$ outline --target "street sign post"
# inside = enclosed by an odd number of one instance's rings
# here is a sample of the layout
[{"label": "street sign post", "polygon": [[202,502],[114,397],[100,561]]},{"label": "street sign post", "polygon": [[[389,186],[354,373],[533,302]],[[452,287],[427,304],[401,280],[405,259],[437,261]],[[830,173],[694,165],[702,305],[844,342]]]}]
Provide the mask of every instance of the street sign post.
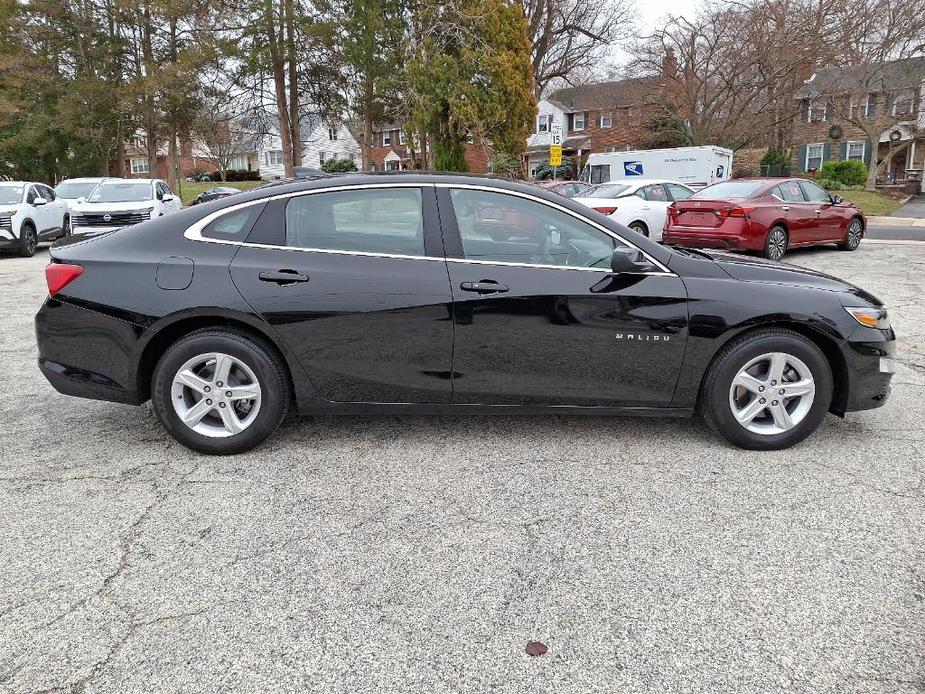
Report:
[{"label": "street sign post", "polygon": [[562,146],[561,136],[562,134],[561,125],[555,123],[551,125],[550,133],[551,137],[550,146],[550,164],[554,169],[554,181],[556,178],[556,167],[561,166],[562,160]]}]

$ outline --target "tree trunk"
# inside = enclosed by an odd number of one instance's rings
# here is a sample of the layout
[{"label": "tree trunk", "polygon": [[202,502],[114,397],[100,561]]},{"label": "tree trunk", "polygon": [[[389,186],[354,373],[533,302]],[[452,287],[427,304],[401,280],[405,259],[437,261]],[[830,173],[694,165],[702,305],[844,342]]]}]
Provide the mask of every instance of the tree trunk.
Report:
[{"label": "tree trunk", "polygon": [[168,186],[172,191],[176,192],[177,188],[177,172],[179,159],[178,155],[177,138],[175,133],[171,132],[169,138],[167,164],[167,180]]},{"label": "tree trunk", "polygon": [[289,120],[291,137],[293,166],[302,166],[302,151],[300,113],[300,107],[298,91],[298,67],[295,43],[295,21],[293,0],[285,0],[286,53],[287,53],[289,77]]},{"label": "tree trunk", "polygon": [[275,94],[277,102],[277,110],[285,176],[289,178],[293,177],[293,151],[289,121],[284,63],[280,51],[279,43],[275,27],[275,18],[273,8],[273,0],[265,0],[264,7],[264,19],[266,26],[271,66],[273,75]]},{"label": "tree trunk", "polygon": [[371,154],[373,131],[373,81],[371,76],[367,75],[364,77],[363,92],[363,102],[364,106],[363,117],[364,132],[363,133],[363,141],[361,142],[362,168],[365,172],[369,170],[371,163]]}]

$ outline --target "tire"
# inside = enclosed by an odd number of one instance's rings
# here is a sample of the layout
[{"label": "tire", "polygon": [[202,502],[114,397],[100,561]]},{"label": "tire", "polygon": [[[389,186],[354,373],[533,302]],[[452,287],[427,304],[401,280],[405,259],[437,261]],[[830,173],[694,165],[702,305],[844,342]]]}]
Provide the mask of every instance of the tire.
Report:
[{"label": "tire", "polygon": [[[290,397],[289,381],[283,364],[268,346],[244,334],[222,329],[204,329],[182,337],[165,351],[155,368],[151,385],[152,399],[157,416],[168,433],[184,446],[202,453],[220,455],[238,454],[253,449],[269,437],[278,427],[289,409]],[[233,365],[226,382],[220,381],[221,375],[216,373],[217,357],[226,365],[230,361]],[[187,425],[181,418],[181,412],[192,418],[193,424]],[[195,375],[178,382],[179,372]],[[256,391],[256,398],[244,398],[243,393]],[[236,423],[231,429],[227,418]],[[227,397],[230,392],[241,397]]]},{"label": "tire", "polygon": [[20,233],[20,240],[19,255],[22,257],[33,257],[36,252],[38,244],[38,237],[35,229],[31,222],[25,222],[21,228]]},{"label": "tire", "polygon": [[643,222],[635,221],[628,225],[630,229],[647,237],[649,236],[649,229]]},{"label": "tire", "polygon": [[850,251],[857,250],[864,235],[864,227],[860,217],[855,217],[850,221],[845,234],[845,238],[842,243],[838,246],[841,250]]},{"label": "tire", "polygon": [[786,253],[789,239],[786,230],[781,226],[778,225],[771,228],[767,235],[763,253],[764,257],[773,260],[781,260]]},{"label": "tire", "polygon": [[63,238],[71,235],[70,218],[69,214],[66,214],[63,219],[62,230],[60,237]]},{"label": "tire", "polygon": [[[830,407],[833,393],[833,378],[828,361],[818,346],[798,333],[784,329],[767,328],[755,330],[735,339],[720,351],[709,368],[702,384],[698,405],[702,417],[712,430],[737,447],[754,450],[777,450],[790,447],[812,434],[823,420]],[[784,379],[773,385],[773,355],[785,355]],[[780,398],[781,384],[794,383],[791,392],[810,391],[805,394]],[[748,383],[747,387],[739,386],[739,382]],[[739,375],[751,364],[749,371]],[[735,412],[745,421],[741,423]]]}]

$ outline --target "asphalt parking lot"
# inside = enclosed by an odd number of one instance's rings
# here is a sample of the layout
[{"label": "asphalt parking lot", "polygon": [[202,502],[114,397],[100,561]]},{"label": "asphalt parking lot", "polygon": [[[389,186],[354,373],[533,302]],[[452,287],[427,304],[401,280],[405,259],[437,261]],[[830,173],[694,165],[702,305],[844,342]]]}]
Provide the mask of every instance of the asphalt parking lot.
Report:
[{"label": "asphalt parking lot", "polygon": [[[244,456],[215,459],[190,453],[162,432],[151,410],[75,399],[56,394],[37,371],[32,319],[44,296],[45,249],[32,259],[0,257],[0,414],[0,692],[216,692],[920,692],[925,691],[925,405],[925,244],[864,243],[856,254],[826,249],[791,253],[787,260],[851,280],[886,300],[901,342],[892,400],[880,410],[827,419],[816,436],[787,452],[763,453],[734,450],[692,421],[597,418],[292,418],[266,446]],[[547,654],[531,659],[523,649],[533,639],[549,645]]]}]

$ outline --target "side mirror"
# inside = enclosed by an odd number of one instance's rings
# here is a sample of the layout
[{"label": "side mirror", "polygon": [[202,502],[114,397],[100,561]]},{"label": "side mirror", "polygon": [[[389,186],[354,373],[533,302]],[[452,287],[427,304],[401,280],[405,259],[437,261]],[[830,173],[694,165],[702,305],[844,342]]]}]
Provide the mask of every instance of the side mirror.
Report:
[{"label": "side mirror", "polygon": [[843,203],[844,201],[842,197],[838,195],[836,195],[832,197],[832,200],[835,205]]},{"label": "side mirror", "polygon": [[48,201],[43,197],[37,197],[33,200],[32,205],[35,206],[41,206],[46,205]]},{"label": "side mirror", "polygon": [[612,272],[616,274],[637,272],[641,270],[642,254],[638,251],[625,248],[617,248],[612,255],[611,266]]}]

